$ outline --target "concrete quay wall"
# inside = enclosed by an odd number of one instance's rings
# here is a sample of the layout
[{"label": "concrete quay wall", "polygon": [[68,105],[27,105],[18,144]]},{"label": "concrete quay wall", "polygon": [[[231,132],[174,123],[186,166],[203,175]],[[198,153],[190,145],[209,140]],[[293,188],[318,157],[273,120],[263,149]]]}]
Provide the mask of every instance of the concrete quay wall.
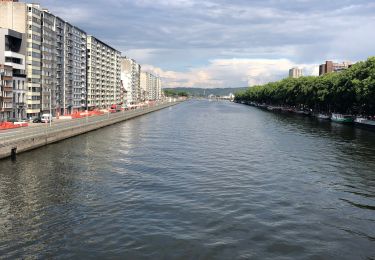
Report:
[{"label": "concrete quay wall", "polygon": [[83,118],[69,121],[64,124],[58,125],[54,125],[51,127],[38,127],[38,129],[25,129],[24,133],[19,134],[17,133],[13,136],[8,137],[3,140],[0,140],[0,159],[10,157],[20,153],[34,149],[56,142],[101,128],[143,115],[169,107],[178,104],[179,102],[162,104],[152,107],[116,113],[112,114],[87,118]]}]

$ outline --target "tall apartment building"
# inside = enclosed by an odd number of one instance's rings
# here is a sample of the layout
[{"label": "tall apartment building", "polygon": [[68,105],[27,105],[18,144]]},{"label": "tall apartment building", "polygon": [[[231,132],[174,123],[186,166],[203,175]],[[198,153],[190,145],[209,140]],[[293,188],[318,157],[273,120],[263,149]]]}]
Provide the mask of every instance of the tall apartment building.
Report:
[{"label": "tall apartment building", "polygon": [[32,4],[20,3],[16,1],[0,1],[0,27],[13,29],[26,34],[27,48],[26,66],[27,82],[27,117],[38,116],[41,113],[49,113],[50,108],[53,114],[60,113],[68,113],[86,107],[86,48],[87,36],[85,32],[57,17],[37,4]]},{"label": "tall apartment building", "polygon": [[335,63],[331,61],[326,61],[326,63],[319,66],[319,74],[320,76],[328,73],[335,72],[339,72],[347,69],[352,66],[352,63],[350,62]]},{"label": "tall apartment building", "polygon": [[162,86],[161,79],[160,77],[156,77],[156,89],[155,98],[156,100],[160,100],[162,97]]},{"label": "tall apartment building", "polygon": [[0,28],[0,83],[0,121],[6,120],[10,118],[22,119],[26,117],[26,91],[27,91],[25,83],[25,59],[26,47],[24,35],[13,30]]},{"label": "tall apartment building", "polygon": [[[123,66],[121,66],[121,82],[124,92],[124,104],[127,106],[133,104],[132,87],[132,78],[131,74],[126,72],[123,70]],[[123,64],[123,59],[122,62]]]},{"label": "tall apartment building", "polygon": [[87,99],[86,91],[87,83],[86,79],[87,59],[87,34],[82,30],[77,27],[72,25],[58,17],[56,17],[55,27],[57,38],[57,87],[56,97],[58,110],[62,114],[71,113],[75,111],[86,109],[86,97]]},{"label": "tall apartment building", "polygon": [[87,99],[88,107],[99,107],[103,108],[108,107],[114,104],[118,104],[122,103],[121,96],[121,53],[115,49],[94,37],[89,35],[87,38],[87,52],[88,62],[87,71],[88,75],[87,79],[88,83],[87,88]]},{"label": "tall apartment building", "polygon": [[41,113],[49,113],[50,109],[53,114],[55,114],[56,107],[56,34],[54,26],[55,24],[55,16],[47,11],[49,10],[42,9],[41,16],[42,23],[41,26],[41,35],[42,39],[41,46],[41,106]]},{"label": "tall apartment building", "polygon": [[147,72],[141,71],[140,76],[140,86],[141,90],[140,101],[144,102],[142,101],[148,100],[148,93],[151,83],[151,74]]},{"label": "tall apartment building", "polygon": [[128,99],[130,103],[131,104],[135,104],[141,101],[142,99],[142,93],[140,84],[140,80],[141,66],[134,60],[126,57],[122,57],[121,66],[122,81],[127,84],[123,84],[125,88],[128,93]]},{"label": "tall apartment building", "polygon": [[291,68],[289,71],[289,77],[292,78],[298,78],[303,76],[303,70],[299,68],[295,67],[296,68]]},{"label": "tall apartment building", "polygon": [[161,82],[160,78],[155,76],[152,74],[148,72],[144,72],[142,71],[140,76],[141,86],[143,93],[142,95],[144,100],[159,100],[161,97]]},{"label": "tall apartment building", "polygon": [[54,66],[55,62],[55,40],[54,42],[55,35],[53,31],[53,16],[47,11],[43,11],[39,4],[31,4],[9,1],[2,1],[0,4],[0,26],[4,28],[8,28],[25,34],[27,43],[26,52],[26,63],[27,87],[28,91],[27,96],[27,117],[35,116],[47,111],[55,105],[53,97],[55,93],[55,70]]}]

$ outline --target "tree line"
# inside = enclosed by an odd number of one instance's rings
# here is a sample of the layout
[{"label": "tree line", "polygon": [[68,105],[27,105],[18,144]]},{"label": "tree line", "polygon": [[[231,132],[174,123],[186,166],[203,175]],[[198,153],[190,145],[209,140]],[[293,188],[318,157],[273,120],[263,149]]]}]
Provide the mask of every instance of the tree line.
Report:
[{"label": "tree line", "polygon": [[235,93],[235,102],[253,102],[265,104],[294,107],[302,109],[310,109],[320,112],[328,112],[375,115],[375,57],[371,57],[364,61],[356,63],[346,70],[339,73],[329,73],[319,77],[311,76],[296,78],[287,78],[279,81],[257,86],[250,87],[246,91]]},{"label": "tree line", "polygon": [[186,91],[182,91],[170,89],[164,89],[163,92],[164,90],[164,95],[167,97],[176,97],[180,96],[184,97],[188,97],[189,95]]}]

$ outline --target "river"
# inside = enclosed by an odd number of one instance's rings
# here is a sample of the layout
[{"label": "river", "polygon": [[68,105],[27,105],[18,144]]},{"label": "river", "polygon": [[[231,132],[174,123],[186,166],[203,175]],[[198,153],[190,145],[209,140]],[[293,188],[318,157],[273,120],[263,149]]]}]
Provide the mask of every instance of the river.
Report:
[{"label": "river", "polygon": [[16,162],[0,160],[0,258],[65,258],[85,259],[90,258],[155,259],[375,259],[375,133],[333,123],[295,116],[271,113],[243,105],[226,102],[192,100],[172,107],[19,155]]}]

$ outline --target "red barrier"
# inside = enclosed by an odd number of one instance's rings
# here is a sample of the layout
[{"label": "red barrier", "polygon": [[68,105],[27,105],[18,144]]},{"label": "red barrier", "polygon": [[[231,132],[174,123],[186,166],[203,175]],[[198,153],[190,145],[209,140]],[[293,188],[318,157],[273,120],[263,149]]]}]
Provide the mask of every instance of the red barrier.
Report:
[{"label": "red barrier", "polygon": [[73,119],[88,117],[102,115],[105,113],[103,111],[95,110],[91,111],[85,112],[75,112],[70,115],[72,118]]},{"label": "red barrier", "polygon": [[1,122],[0,125],[0,130],[5,130],[18,128],[23,127],[27,127],[28,125],[28,123],[25,123],[15,124],[12,122]]}]

